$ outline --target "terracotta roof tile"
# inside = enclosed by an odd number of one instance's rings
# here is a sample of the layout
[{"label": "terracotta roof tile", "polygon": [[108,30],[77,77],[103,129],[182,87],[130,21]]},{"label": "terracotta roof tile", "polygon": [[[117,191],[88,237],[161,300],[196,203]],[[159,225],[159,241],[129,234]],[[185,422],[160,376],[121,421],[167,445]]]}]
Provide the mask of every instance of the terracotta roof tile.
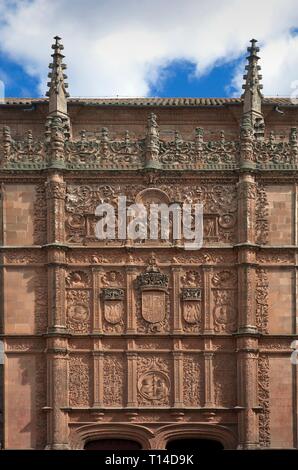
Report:
[{"label": "terracotta roof tile", "polygon": [[[148,106],[156,107],[173,106],[181,107],[204,106],[218,106],[238,104],[242,102],[241,98],[184,98],[180,97],[166,98],[152,98],[147,98],[68,98],[68,104],[98,105],[97,106]],[[6,98],[0,105],[30,105],[36,103],[45,103],[49,100],[46,98]],[[262,100],[264,104],[273,105],[287,105],[297,106],[297,104],[293,103],[289,97],[266,97]]]}]

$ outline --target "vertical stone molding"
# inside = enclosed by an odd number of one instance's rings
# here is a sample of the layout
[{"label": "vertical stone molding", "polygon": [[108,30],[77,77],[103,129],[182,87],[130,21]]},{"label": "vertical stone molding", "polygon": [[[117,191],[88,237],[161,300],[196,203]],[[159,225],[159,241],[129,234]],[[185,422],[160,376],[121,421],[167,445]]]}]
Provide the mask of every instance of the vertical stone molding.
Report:
[{"label": "vertical stone molding", "polygon": [[66,410],[68,406],[68,362],[67,339],[59,338],[49,338],[47,350],[47,376],[48,380],[47,387],[47,400],[48,422],[47,443],[46,450],[62,450],[69,449],[68,438],[68,414]]},{"label": "vertical stone molding", "polygon": [[181,272],[180,268],[172,268],[172,303],[173,325],[174,333],[181,333],[182,331],[181,309],[180,290],[180,278]]},{"label": "vertical stone molding", "polygon": [[240,222],[238,226],[238,243],[254,243],[255,223],[255,211],[256,189],[256,185],[254,180],[254,176],[248,173],[240,174],[239,178],[238,187],[238,219]]},{"label": "vertical stone molding", "polygon": [[65,205],[66,183],[63,182],[63,177],[57,173],[54,173],[49,175],[46,185],[47,207],[48,216],[47,219],[47,233],[48,243],[63,243],[65,239],[64,234],[65,212]]},{"label": "vertical stone molding", "polygon": [[103,371],[104,353],[101,351],[95,350],[93,353],[94,380],[93,401],[93,407],[98,408],[102,408],[104,401],[104,393],[103,380],[104,376]]},{"label": "vertical stone molding", "polygon": [[127,408],[133,408],[137,407],[138,403],[137,396],[137,355],[136,353],[132,351],[128,351],[127,354],[127,365],[128,369],[127,370],[128,374],[127,381]]},{"label": "vertical stone molding", "polygon": [[64,251],[58,248],[48,247],[48,332],[64,333],[66,328],[65,296],[65,274],[66,276],[64,261],[65,263],[65,255]]},{"label": "vertical stone molding", "polygon": [[127,334],[132,334],[136,333],[136,293],[134,284],[137,273],[136,267],[126,267],[126,290],[127,294],[126,298],[127,326]]},{"label": "vertical stone molding", "polygon": [[174,351],[173,353],[174,367],[174,407],[177,408],[182,408],[183,406],[183,353],[178,351]]},{"label": "vertical stone molding", "polygon": [[213,365],[213,361],[214,353],[209,351],[207,353],[207,351],[203,353],[204,361],[204,407],[209,408],[213,408],[215,405],[214,388]]},{"label": "vertical stone molding", "polygon": [[258,427],[258,418],[257,411],[258,401],[257,397],[258,377],[258,348],[257,350],[258,340],[254,338],[249,338],[243,337],[237,339],[238,353],[237,363],[238,375],[238,406],[244,409],[239,414],[238,420],[239,432],[239,448],[244,449],[257,448],[259,444]]},{"label": "vertical stone molding", "polygon": [[204,323],[203,332],[206,334],[212,334],[214,331],[213,326],[213,322],[211,308],[211,287],[212,267],[210,266],[203,266],[203,282],[204,290],[203,294],[204,298],[203,302],[204,306]]}]

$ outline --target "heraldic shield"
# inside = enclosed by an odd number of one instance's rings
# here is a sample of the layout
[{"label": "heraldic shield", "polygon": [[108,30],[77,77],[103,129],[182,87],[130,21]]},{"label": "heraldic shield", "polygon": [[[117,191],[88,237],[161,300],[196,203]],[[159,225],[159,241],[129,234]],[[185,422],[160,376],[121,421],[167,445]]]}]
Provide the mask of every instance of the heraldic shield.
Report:
[{"label": "heraldic shield", "polygon": [[158,323],[164,320],[166,311],[165,304],[165,292],[159,291],[142,291],[142,315],[145,321],[152,323]]}]

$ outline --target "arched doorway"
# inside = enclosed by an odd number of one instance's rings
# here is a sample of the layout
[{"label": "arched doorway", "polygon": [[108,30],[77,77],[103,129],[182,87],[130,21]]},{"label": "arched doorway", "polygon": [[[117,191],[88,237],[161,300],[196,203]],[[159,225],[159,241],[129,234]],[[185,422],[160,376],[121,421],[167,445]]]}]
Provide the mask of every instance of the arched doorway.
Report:
[{"label": "arched doorway", "polygon": [[176,450],[181,451],[208,451],[208,452],[212,451],[223,450],[224,448],[222,444],[218,441],[210,439],[196,439],[192,438],[188,439],[177,439],[171,440],[166,444],[166,449],[172,451]]},{"label": "arched doorway", "polygon": [[136,441],[132,440],[120,439],[116,439],[110,438],[112,439],[103,439],[93,440],[86,443],[83,450],[111,450],[115,451],[120,450],[141,450],[142,448],[141,444]]}]

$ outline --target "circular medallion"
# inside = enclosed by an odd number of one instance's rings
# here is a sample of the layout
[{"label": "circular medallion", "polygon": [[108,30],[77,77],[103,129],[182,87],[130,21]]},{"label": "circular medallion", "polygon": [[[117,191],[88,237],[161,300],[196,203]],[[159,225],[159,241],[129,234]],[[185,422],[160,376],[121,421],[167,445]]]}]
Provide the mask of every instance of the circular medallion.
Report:
[{"label": "circular medallion", "polygon": [[138,388],[139,392],[145,399],[150,400],[160,400],[168,398],[170,385],[169,379],[165,373],[158,371],[149,371],[141,376],[138,381]]},{"label": "circular medallion", "polygon": [[88,308],[83,304],[77,304],[70,306],[68,309],[68,315],[72,322],[79,323],[87,320],[89,313]]}]

